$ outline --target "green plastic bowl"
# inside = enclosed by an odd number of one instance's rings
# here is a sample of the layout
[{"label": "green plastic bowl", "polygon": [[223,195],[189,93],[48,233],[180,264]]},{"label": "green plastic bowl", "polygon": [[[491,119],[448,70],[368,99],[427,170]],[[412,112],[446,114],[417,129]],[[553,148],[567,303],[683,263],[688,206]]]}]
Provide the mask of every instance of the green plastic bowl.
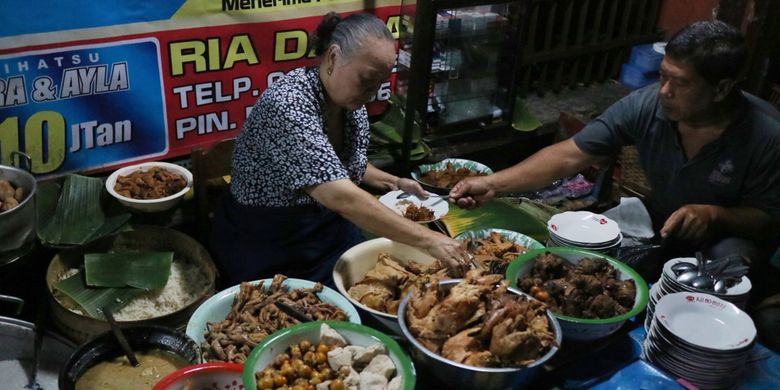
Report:
[{"label": "green plastic bowl", "polygon": [[388,354],[396,368],[396,374],[404,376],[402,390],[414,390],[416,382],[416,372],[411,360],[396,341],[376,330],[363,325],[340,321],[315,321],[296,325],[276,332],[267,337],[253,349],[244,364],[243,381],[245,390],[257,390],[255,374],[263,370],[271,364],[276,356],[286,351],[290,346],[306,340],[316,344],[319,340],[320,327],[322,323],[326,323],[345,338],[349,345],[366,346],[379,343],[385,346]]},{"label": "green plastic bowl", "polygon": [[619,316],[602,319],[589,319],[567,316],[556,313],[553,315],[559,320],[562,330],[564,339],[583,341],[599,339],[605,337],[619,329],[628,319],[635,316],[644,310],[648,302],[649,292],[647,284],[641,276],[629,266],[611,257],[595,252],[575,248],[553,247],[542,249],[536,249],[517,257],[509,266],[505,275],[506,279],[510,281],[510,286],[517,287],[517,280],[531,272],[537,256],[549,252],[558,256],[571,263],[575,264],[584,258],[602,258],[611,264],[618,272],[618,280],[624,280],[633,279],[636,286],[636,294],[633,308],[628,312]]}]

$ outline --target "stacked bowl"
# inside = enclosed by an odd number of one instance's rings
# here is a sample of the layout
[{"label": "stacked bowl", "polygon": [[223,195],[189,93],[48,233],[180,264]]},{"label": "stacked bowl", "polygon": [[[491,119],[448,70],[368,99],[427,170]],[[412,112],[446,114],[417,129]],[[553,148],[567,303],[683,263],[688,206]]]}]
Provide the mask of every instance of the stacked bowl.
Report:
[{"label": "stacked bowl", "polygon": [[645,359],[667,370],[674,375],[683,378],[701,389],[734,388],[740,378],[740,374],[745,365],[756,339],[756,329],[752,320],[747,314],[731,303],[707,294],[686,292],[665,295],[656,306],[656,315],[652,322],[643,346],[643,355]]},{"label": "stacked bowl", "polygon": [[618,223],[602,215],[586,211],[569,211],[553,215],[547,223],[550,238],[547,246],[570,247],[584,249],[614,256],[618,249],[623,239]]},{"label": "stacked bowl", "polygon": [[740,309],[744,309],[747,303],[752,285],[747,276],[742,276],[737,283],[727,289],[725,293],[715,293],[715,291],[699,289],[677,281],[677,276],[673,269],[676,264],[683,263],[697,264],[696,258],[676,258],[668,261],[664,264],[663,270],[660,279],[650,288],[650,294],[644,326],[646,330],[650,329],[656,306],[662,297],[669,294],[685,292],[709,294],[713,296],[733,304]]}]

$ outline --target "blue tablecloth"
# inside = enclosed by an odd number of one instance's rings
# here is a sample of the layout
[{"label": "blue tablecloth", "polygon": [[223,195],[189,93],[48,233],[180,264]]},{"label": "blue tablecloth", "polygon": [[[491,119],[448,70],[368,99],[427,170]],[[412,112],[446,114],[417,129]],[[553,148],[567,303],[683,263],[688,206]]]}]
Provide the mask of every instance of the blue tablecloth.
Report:
[{"label": "blue tablecloth", "polygon": [[[642,389],[653,390],[680,389],[685,387],[662,369],[640,358],[641,352],[641,344],[646,335],[644,328],[639,326],[622,339],[616,341],[608,347],[594,353],[593,359],[582,359],[581,362],[587,362],[564,372],[565,381],[560,386],[564,388],[586,388],[602,390],[630,389],[635,390]],[[752,361],[747,364],[737,389],[753,390],[758,389],[780,389],[780,355],[757,343],[751,353]]]}]

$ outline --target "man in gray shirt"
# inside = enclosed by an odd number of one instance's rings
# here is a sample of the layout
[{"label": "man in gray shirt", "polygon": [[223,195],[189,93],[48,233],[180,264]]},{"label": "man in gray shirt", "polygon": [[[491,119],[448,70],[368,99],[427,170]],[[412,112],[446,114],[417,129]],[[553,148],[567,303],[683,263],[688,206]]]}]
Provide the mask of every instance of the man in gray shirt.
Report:
[{"label": "man in gray shirt", "polygon": [[669,242],[678,255],[691,255],[700,248],[712,258],[730,254],[739,254],[748,257],[751,263],[751,278],[754,282],[753,297],[760,298],[774,293],[779,285],[776,272],[768,263],[769,254],[777,247],[780,227],[780,113],[769,104],[736,87],[739,70],[746,56],[745,40],[736,29],[721,21],[704,21],[692,24],[677,33],[668,43],[660,71],[660,83],[636,91],[617,102],[572,138],[545,148],[516,165],[493,175],[464,180],[453,188],[449,197],[461,207],[474,207],[500,194],[535,190],[617,154],[623,145],[635,145],[652,190],[646,202],[657,232]]}]

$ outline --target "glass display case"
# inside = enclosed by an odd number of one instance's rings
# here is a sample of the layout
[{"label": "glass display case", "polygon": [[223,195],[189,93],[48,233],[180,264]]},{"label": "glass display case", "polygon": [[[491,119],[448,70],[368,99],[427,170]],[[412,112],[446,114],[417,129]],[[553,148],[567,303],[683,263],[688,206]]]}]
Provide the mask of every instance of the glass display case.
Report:
[{"label": "glass display case", "polygon": [[515,100],[517,71],[522,51],[520,43],[520,28],[523,18],[522,1],[469,1],[403,0],[401,7],[401,18],[396,86],[395,92],[405,111],[404,142],[409,140],[416,119],[425,137],[433,139],[442,139],[454,134],[510,125]]}]

